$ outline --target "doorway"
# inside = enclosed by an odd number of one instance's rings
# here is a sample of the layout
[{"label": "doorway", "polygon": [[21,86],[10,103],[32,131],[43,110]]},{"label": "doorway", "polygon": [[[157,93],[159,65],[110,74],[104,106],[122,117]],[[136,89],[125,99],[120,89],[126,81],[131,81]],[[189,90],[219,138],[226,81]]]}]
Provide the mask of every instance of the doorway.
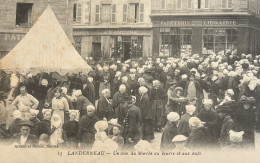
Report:
[{"label": "doorway", "polygon": [[122,42],[123,48],[123,55],[124,53],[123,57],[123,61],[125,61],[129,59],[130,59],[130,54],[131,42]]},{"label": "doorway", "polygon": [[94,60],[98,60],[102,59],[101,47],[101,43],[92,43],[92,47],[93,51],[92,57]]},{"label": "doorway", "polygon": [[173,35],[171,36],[172,50],[172,56],[180,56],[181,42],[181,40],[180,35]]}]

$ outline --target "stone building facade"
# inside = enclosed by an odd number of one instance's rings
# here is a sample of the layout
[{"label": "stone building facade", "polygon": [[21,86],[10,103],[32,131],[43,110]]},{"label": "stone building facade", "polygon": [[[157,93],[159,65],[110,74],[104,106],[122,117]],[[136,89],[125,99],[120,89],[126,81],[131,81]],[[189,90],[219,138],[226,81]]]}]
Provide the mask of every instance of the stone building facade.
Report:
[{"label": "stone building facade", "polygon": [[83,57],[92,57],[98,60],[102,58],[106,58],[113,57],[121,60],[146,58],[152,55],[152,25],[150,17],[151,5],[151,0],[93,0],[83,0],[75,2],[74,11],[74,17],[73,34],[75,41],[76,48]]}]

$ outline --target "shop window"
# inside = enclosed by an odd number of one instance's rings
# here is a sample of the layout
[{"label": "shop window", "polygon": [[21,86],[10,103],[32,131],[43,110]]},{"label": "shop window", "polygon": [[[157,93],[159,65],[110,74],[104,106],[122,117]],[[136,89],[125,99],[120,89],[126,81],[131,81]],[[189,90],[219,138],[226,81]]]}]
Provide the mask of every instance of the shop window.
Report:
[{"label": "shop window", "polygon": [[100,6],[98,5],[96,5],[95,19],[95,22],[98,23],[100,22]]},{"label": "shop window", "polygon": [[162,10],[166,10],[166,8],[167,0],[161,0],[161,8]]},{"label": "shop window", "polygon": [[102,8],[101,12],[102,10],[101,14],[102,12],[101,17],[102,22],[109,23],[107,22],[111,22],[111,5],[109,4],[104,4],[103,3]]},{"label": "shop window", "polygon": [[221,6],[222,4],[222,9],[232,9],[233,1],[234,0],[223,0],[220,2],[222,2]]},{"label": "shop window", "polygon": [[139,20],[141,24],[142,23],[144,22],[144,4],[140,4],[140,13],[139,11],[140,15],[140,16]]},{"label": "shop window", "polygon": [[233,55],[237,53],[237,33],[238,33],[237,29],[216,28],[206,28],[204,29],[203,30],[203,54],[211,54],[216,53],[216,54],[220,53],[225,54],[233,54]]},{"label": "shop window", "polygon": [[32,25],[32,10],[33,4],[31,3],[17,3],[16,14],[16,26],[23,27],[31,27]]},{"label": "shop window", "polygon": [[111,18],[112,16],[111,22],[114,23],[116,22],[116,5],[114,4],[112,5],[112,9]]},{"label": "shop window", "polygon": [[182,9],[182,0],[177,0],[177,9],[180,10]]},{"label": "shop window", "polygon": [[127,4],[123,4],[123,23],[127,23],[127,19],[128,5]]},{"label": "shop window", "polygon": [[159,56],[163,57],[167,57],[172,56],[171,49],[172,51],[171,44],[171,36],[169,34],[165,33],[163,33],[162,36],[162,43],[160,47],[160,52]]},{"label": "shop window", "polygon": [[190,28],[171,28],[169,32],[169,29],[167,28],[163,29],[161,29],[162,43],[161,41],[160,50],[160,56],[168,57],[169,56],[177,56],[181,55],[190,54],[192,49],[191,47],[192,35],[192,29]]}]

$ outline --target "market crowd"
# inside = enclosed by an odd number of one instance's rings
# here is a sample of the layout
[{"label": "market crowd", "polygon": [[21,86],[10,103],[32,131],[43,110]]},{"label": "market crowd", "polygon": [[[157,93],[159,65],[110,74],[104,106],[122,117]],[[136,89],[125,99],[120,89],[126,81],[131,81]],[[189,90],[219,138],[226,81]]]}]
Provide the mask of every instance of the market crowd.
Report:
[{"label": "market crowd", "polygon": [[129,149],[144,150],[150,150],[149,143],[153,141],[155,132],[161,132],[161,150],[167,151],[176,149],[186,151],[197,149],[254,149],[254,132],[260,130],[260,107],[259,103],[260,89],[259,71],[260,57],[243,54],[239,57],[235,55],[216,55],[200,56],[196,54],[189,56],[185,56],[181,58],[150,58],[146,60],[132,61],[128,60],[124,62],[114,60],[95,62],[89,57],[87,61],[94,68],[89,73],[69,74],[62,76],[57,73],[41,73],[36,75],[19,73],[7,73],[1,70],[0,89],[0,138],[3,143],[12,145],[17,144],[23,145],[30,144],[35,144],[43,146],[52,145],[67,148],[125,150]]}]

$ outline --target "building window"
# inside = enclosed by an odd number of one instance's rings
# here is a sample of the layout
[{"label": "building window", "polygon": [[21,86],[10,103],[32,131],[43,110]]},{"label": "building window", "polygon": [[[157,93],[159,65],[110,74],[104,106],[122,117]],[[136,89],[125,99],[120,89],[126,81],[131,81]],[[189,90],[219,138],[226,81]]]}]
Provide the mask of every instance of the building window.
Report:
[{"label": "building window", "polygon": [[101,14],[102,12],[101,17],[102,22],[109,23],[107,22],[111,22],[111,5],[109,4],[105,4],[103,6],[102,4],[102,9],[101,12],[102,10]]},{"label": "building window", "polygon": [[192,7],[192,0],[187,0],[188,2],[187,1],[188,5],[188,9],[191,9]]},{"label": "building window", "polygon": [[129,20],[128,22],[132,23],[136,23],[139,22],[139,4],[129,4],[129,18],[128,16]]},{"label": "building window", "polygon": [[141,24],[142,23],[144,22],[144,4],[140,4],[140,13],[139,11],[140,15],[140,16],[139,20]]},{"label": "building window", "polygon": [[31,3],[17,3],[16,14],[16,26],[23,27],[31,27],[32,25],[32,10],[33,4]]},{"label": "building window", "polygon": [[166,8],[167,0],[161,0],[161,8],[162,10],[166,10]]},{"label": "building window", "polygon": [[128,5],[127,4],[123,4],[123,23],[127,23],[127,19]]},{"label": "building window", "polygon": [[116,6],[114,3],[112,6],[112,11],[111,18],[112,16],[111,23],[115,23],[116,21]]},{"label": "building window", "polygon": [[233,1],[234,0],[222,0],[222,9],[232,9]]},{"label": "building window", "polygon": [[167,28],[163,29],[163,28],[159,31],[162,32],[162,42],[160,48],[160,56],[166,56],[164,57],[171,56],[177,56],[181,55],[190,54],[192,50],[191,46],[192,36],[192,29],[190,28],[170,28],[172,29]]},{"label": "building window", "polygon": [[182,0],[177,0],[177,9],[181,10],[182,8]]},{"label": "building window", "polygon": [[96,5],[96,9],[95,18],[95,22],[98,23],[100,22],[100,6],[98,5]]},{"label": "building window", "polygon": [[238,30],[236,29],[217,28],[206,28],[204,29],[203,30],[203,54],[211,54],[216,53],[216,54],[220,53],[225,54],[237,54],[237,40]]}]

